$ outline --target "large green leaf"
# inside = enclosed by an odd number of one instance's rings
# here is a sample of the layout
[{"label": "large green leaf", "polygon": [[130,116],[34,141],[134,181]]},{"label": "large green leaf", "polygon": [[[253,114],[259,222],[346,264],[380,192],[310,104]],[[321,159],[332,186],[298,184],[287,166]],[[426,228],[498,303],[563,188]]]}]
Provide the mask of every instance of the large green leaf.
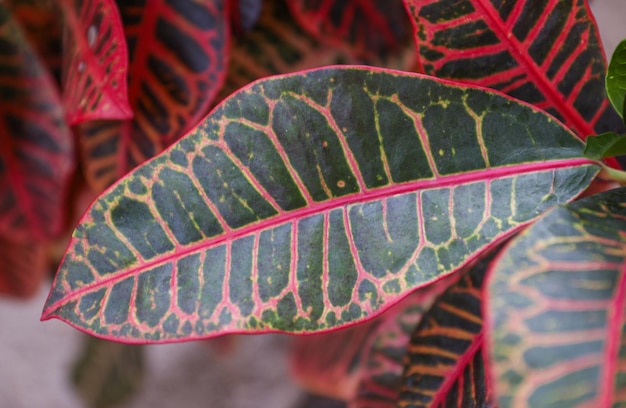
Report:
[{"label": "large green leaf", "polygon": [[482,89],[460,86],[420,75],[360,67],[333,67],[266,79],[246,87],[218,106],[194,131],[163,154],[138,168],[99,198],[82,218],[59,270],[43,312],[43,319],[58,317],[94,335],[130,342],[162,342],[203,338],[231,332],[283,331],[297,333],[332,329],[371,318],[416,288],[427,285],[469,262],[475,254],[529,222],[551,206],[574,198],[589,184],[599,169],[597,163],[582,157],[582,142],[556,121],[535,108]]},{"label": "large green leaf", "polygon": [[626,329],[624,316],[626,253],[626,188],[599,194],[553,210],[514,240],[491,271],[485,319],[490,346],[492,372],[501,407],[613,407],[626,405]]},{"label": "large green leaf", "polygon": [[626,110],[626,40],[623,40],[616,48],[614,52],[609,65],[605,83],[608,96],[612,104],[618,113],[623,117]]}]

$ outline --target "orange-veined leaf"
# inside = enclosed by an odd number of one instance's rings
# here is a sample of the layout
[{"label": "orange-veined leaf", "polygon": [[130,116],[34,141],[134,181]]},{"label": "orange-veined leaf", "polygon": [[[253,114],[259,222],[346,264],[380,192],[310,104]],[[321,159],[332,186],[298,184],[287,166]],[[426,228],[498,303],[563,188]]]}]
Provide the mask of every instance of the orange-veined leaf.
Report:
[{"label": "orange-veined leaf", "polygon": [[47,255],[46,246],[39,243],[15,243],[8,239],[0,238],[0,295],[8,295],[23,298],[27,298],[34,295],[40,287],[41,282],[44,281],[46,274],[50,272]]},{"label": "orange-veined leaf", "polygon": [[166,342],[204,338],[228,333],[282,331],[298,333],[333,330],[375,316],[418,287],[426,286],[470,262],[475,255],[523,226],[552,206],[572,199],[585,189],[600,169],[596,162],[582,158],[583,143],[556,121],[535,108],[495,93],[414,74],[364,67],[331,67],[261,80],[239,91],[219,105],[195,130],[163,154],[136,169],[97,200],[80,221],[59,270],[43,312],[43,319],[56,317],[97,336],[129,342]]},{"label": "orange-veined leaf", "polygon": [[122,23],[114,0],[61,0],[59,3],[63,12],[64,23],[63,46],[63,68],[62,77],[63,93],[62,97],[67,120],[72,125],[93,119],[126,119],[132,117],[132,112],[128,102],[126,77],[128,65],[128,56]]},{"label": "orange-veined leaf", "polygon": [[398,401],[403,371],[403,360],[406,353],[411,335],[424,314],[445,289],[455,282],[457,276],[453,275],[436,283],[412,293],[385,313],[375,319],[383,319],[378,327],[364,357],[363,369],[360,374],[356,390],[349,403],[350,408],[395,408]]},{"label": "orange-veined leaf", "polygon": [[25,36],[43,63],[56,81],[60,82],[62,61],[62,17],[58,2],[47,0],[7,0],[5,2],[14,18],[19,22]]},{"label": "orange-veined leaf", "polygon": [[[150,0],[137,2],[119,2],[120,12],[124,24],[130,58],[128,73],[128,99],[135,116],[130,120],[108,123],[101,121],[85,124],[79,129],[81,136],[91,140],[81,143],[85,177],[94,190],[101,191],[138,164],[154,156],[182,136],[208,112],[211,103],[222,85],[226,72],[227,52],[230,44],[226,0],[181,1]],[[104,134],[97,134],[102,128]]]},{"label": "orange-veined leaf", "polygon": [[376,59],[386,60],[407,46],[414,46],[411,34],[411,21],[401,0],[394,0],[383,2],[376,0],[345,0],[341,1],[327,0],[287,0],[293,15],[300,26],[317,38],[322,43],[344,48],[357,58]]},{"label": "orange-veined leaf", "polygon": [[258,21],[252,30],[234,38],[230,54],[228,74],[224,86],[216,99],[216,103],[240,88],[257,79],[273,75],[287,73],[336,64],[362,64],[409,71],[415,64],[415,50],[412,43],[385,57],[375,55],[368,57],[357,57],[343,47],[324,44],[307,34],[294,20],[289,11],[286,0],[264,0],[261,14]]},{"label": "orange-veined leaf", "polygon": [[499,256],[491,271],[486,293],[485,322],[493,383],[501,407],[552,406],[609,408],[625,404],[626,344],[625,304],[626,284],[626,188],[601,193],[552,210],[512,241]]},{"label": "orange-veined leaf", "polygon": [[493,88],[533,104],[560,119],[582,138],[607,131],[622,131],[623,125],[606,95],[604,81],[607,66],[596,26],[586,0],[528,0],[510,1],[488,0],[404,0],[413,16],[421,71],[431,75]]},{"label": "orange-veined leaf", "polygon": [[483,319],[481,310],[483,284],[487,269],[498,248],[492,248],[491,252],[462,272],[460,279],[447,290],[424,315],[411,337],[404,360],[404,371],[398,398],[398,407],[426,408],[445,407],[493,407],[493,397],[487,379],[483,355],[484,343]]},{"label": "orange-veined leaf", "polygon": [[16,243],[30,244],[55,237],[61,233],[64,226],[65,198],[74,164],[72,136],[65,122],[55,81],[40,61],[25,37],[19,25],[5,4],[0,3],[0,57],[2,61],[2,70],[0,74],[0,204],[0,236]]},{"label": "orange-veined leaf", "polygon": [[[297,383],[310,392],[319,395],[348,401],[354,406],[365,406],[372,403],[374,399],[386,398],[391,391],[390,380],[399,380],[402,373],[402,358],[410,335],[422,314],[450,283],[448,278],[412,293],[384,313],[366,322],[336,331],[294,338],[291,356],[292,372]],[[399,387],[395,386],[396,394]]]}]

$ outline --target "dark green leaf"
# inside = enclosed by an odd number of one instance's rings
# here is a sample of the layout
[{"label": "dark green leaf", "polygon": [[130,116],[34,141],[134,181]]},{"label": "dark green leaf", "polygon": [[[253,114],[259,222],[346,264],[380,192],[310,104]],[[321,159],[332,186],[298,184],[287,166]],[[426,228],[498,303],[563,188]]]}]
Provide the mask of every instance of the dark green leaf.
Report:
[{"label": "dark green leaf", "polygon": [[626,99],[626,40],[623,40],[617,47],[613,54],[610,61],[606,78],[606,87],[609,99],[616,110],[623,118],[626,117],[626,107],[625,103]]}]

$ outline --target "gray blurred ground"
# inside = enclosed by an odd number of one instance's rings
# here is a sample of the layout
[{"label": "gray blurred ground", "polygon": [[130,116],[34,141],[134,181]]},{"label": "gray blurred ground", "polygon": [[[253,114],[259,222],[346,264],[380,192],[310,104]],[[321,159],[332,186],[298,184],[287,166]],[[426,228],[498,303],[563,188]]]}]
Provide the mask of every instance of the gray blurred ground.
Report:
[{"label": "gray blurred ground", "polygon": [[[257,408],[294,408],[303,397],[290,379],[284,351],[289,341],[285,336],[239,336],[234,353],[223,356],[203,343],[187,343],[147,347],[146,378],[140,391],[124,408],[204,408],[208,407]],[[58,321],[38,322],[48,289],[44,287],[35,298],[25,302],[0,298],[0,408],[79,408],[83,406],[69,384],[69,368],[82,347],[81,333]],[[606,52],[609,56],[622,38],[626,38],[626,0],[593,0],[591,4],[598,21]]]}]

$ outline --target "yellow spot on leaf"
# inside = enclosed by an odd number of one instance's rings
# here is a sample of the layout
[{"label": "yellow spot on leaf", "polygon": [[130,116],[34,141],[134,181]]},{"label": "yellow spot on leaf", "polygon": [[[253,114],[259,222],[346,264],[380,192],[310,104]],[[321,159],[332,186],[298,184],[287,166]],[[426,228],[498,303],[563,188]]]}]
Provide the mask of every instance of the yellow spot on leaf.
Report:
[{"label": "yellow spot on leaf", "polygon": [[340,188],[344,188],[345,186],[345,182],[343,180],[339,180],[337,183],[337,186]]},{"label": "yellow spot on leaf", "polygon": [[440,156],[443,156],[444,154],[444,150],[442,149],[441,148],[438,152]]}]

